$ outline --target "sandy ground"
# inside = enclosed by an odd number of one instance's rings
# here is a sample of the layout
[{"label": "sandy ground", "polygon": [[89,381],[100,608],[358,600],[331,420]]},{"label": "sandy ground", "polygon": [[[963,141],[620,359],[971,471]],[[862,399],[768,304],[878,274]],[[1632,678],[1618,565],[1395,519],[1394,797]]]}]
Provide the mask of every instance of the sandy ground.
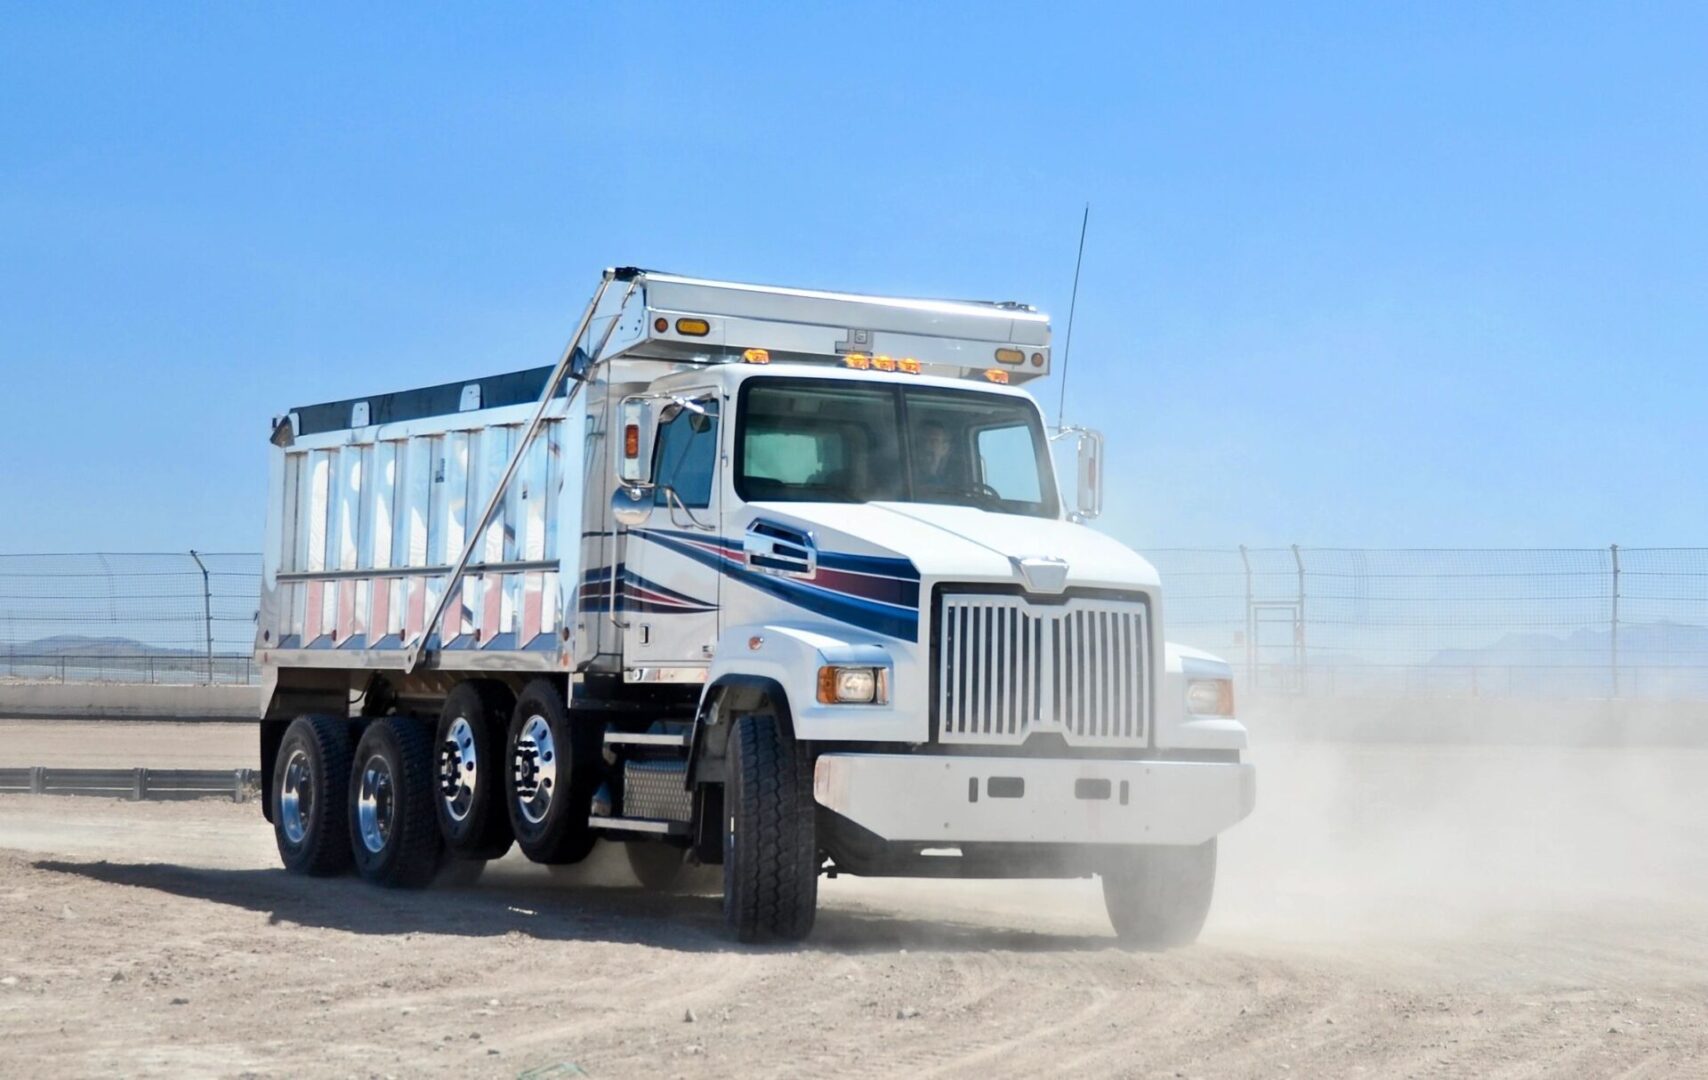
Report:
[{"label": "sandy ground", "polygon": [[[818,931],[802,948],[745,949],[724,940],[714,896],[655,897],[630,886],[615,848],[556,877],[510,856],[472,888],[408,894],[284,875],[254,805],[0,796],[0,1076],[463,1076],[1394,1076],[1399,1077],[1708,1076],[1708,819],[1699,802],[1708,753],[1698,750],[1476,750],[1259,745],[1260,812],[1225,838],[1217,903],[1199,946],[1157,955],[1115,949],[1094,883],[825,882]],[[0,765],[251,765],[253,729],[236,725],[0,724]]]}]

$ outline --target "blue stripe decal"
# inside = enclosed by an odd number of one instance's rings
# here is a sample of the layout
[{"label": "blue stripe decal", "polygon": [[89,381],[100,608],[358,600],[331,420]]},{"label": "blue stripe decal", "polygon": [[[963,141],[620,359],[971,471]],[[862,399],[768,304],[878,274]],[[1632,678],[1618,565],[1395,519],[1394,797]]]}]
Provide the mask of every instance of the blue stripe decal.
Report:
[{"label": "blue stripe decal", "polygon": [[[722,551],[733,547],[727,540],[666,531],[637,529],[630,532],[710,567],[737,581],[815,613],[877,633],[909,641],[918,641],[918,612],[916,608],[867,599],[795,579],[753,571]],[[907,560],[879,559],[860,556],[844,556],[864,560],[868,563],[902,564],[915,581],[919,574]],[[719,547],[719,552],[709,551],[702,544]]]}]

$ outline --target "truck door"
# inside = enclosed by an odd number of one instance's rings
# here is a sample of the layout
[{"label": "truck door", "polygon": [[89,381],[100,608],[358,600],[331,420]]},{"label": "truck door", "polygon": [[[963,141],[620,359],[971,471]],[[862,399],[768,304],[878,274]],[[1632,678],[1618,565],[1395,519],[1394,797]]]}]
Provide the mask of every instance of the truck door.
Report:
[{"label": "truck door", "polygon": [[720,579],[716,558],[707,558],[707,549],[717,547],[720,398],[712,391],[689,393],[663,409],[654,444],[652,475],[655,486],[647,521],[628,530],[617,605],[622,619],[625,678],[632,680],[687,681],[707,666],[716,640]]}]

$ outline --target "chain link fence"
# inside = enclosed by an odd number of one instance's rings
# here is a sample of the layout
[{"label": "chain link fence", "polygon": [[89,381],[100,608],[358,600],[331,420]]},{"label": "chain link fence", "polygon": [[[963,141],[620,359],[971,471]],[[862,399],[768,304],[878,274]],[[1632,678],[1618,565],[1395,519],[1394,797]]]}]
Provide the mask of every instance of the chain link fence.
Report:
[{"label": "chain link fence", "polygon": [[1247,687],[1261,693],[1294,693],[1333,697],[1496,696],[1539,698],[1708,699],[1708,548],[1629,548],[1596,549],[1166,549],[1149,552],[1164,581],[1164,626],[1171,639],[1213,651],[1234,663]]},{"label": "chain link fence", "polygon": [[73,682],[80,681],[247,684],[258,675],[251,658],[260,585],[259,555],[190,552],[174,554],[53,554],[0,556],[0,680]]},{"label": "chain link fence", "polygon": [[[1606,549],[1159,549],[1146,552],[1163,577],[1163,624],[1170,639],[1216,652],[1233,663],[1247,689],[1261,693],[1357,697],[1472,696],[1708,700],[1708,548]],[[0,555],[0,680],[248,684],[258,675],[251,659],[261,560],[256,554]]]}]

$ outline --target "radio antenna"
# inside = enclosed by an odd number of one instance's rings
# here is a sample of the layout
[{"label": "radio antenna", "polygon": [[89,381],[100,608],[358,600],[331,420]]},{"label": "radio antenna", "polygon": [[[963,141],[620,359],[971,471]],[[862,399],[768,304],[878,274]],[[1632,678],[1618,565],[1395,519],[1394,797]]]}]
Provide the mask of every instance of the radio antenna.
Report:
[{"label": "radio antenna", "polygon": [[1086,203],[1082,218],[1082,224],[1075,269],[1065,343],[1063,352],[1057,426],[1058,430],[1063,426],[1063,418],[1065,414],[1065,394],[1067,386],[1068,360],[1070,355],[1075,311],[1077,303],[1077,295],[1089,214],[1089,203]]}]

